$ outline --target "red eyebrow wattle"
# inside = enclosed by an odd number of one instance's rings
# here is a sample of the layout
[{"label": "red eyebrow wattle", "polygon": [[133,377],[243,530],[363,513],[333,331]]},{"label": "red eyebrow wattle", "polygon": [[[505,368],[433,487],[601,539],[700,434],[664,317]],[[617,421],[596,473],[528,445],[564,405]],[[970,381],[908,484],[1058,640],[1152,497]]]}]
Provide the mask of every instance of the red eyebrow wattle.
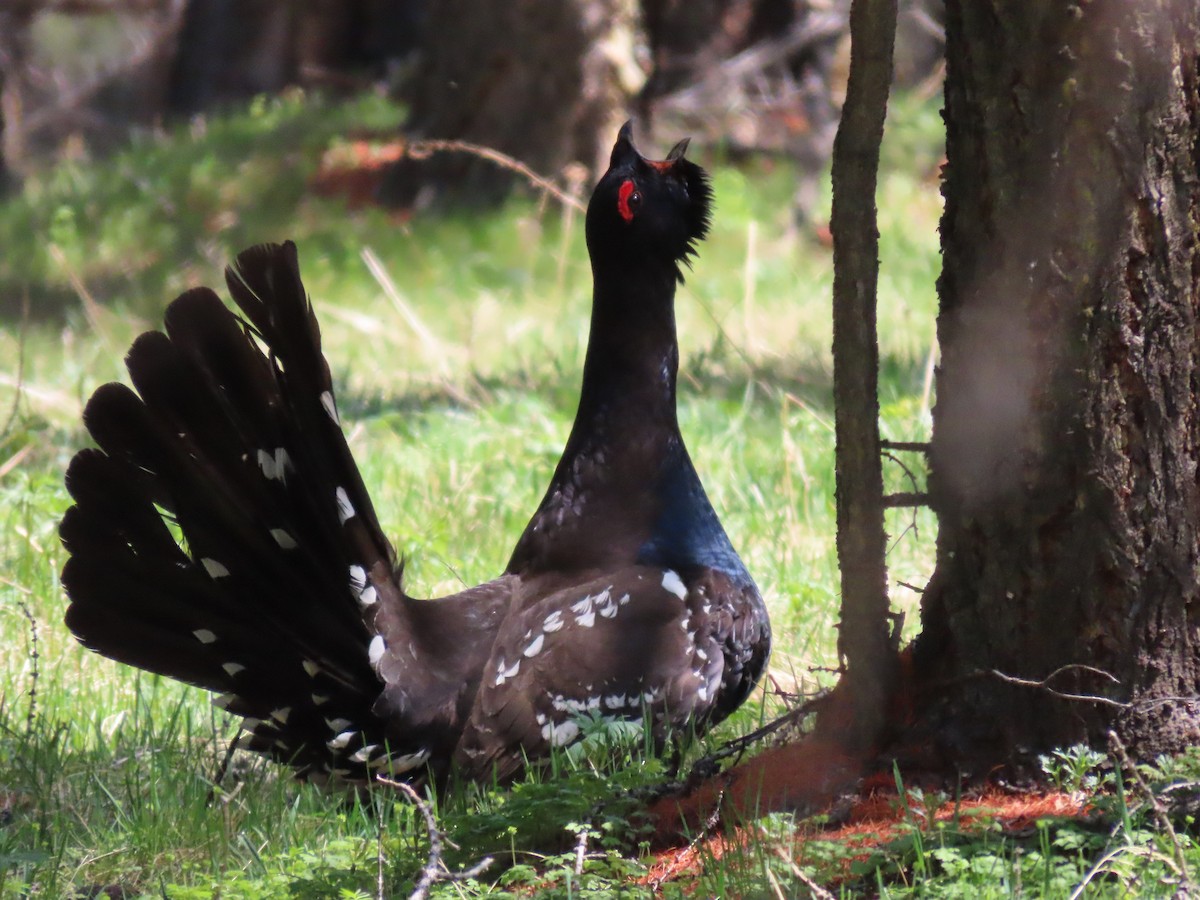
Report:
[{"label": "red eyebrow wattle", "polygon": [[631,195],[635,192],[636,188],[632,180],[626,180],[621,185],[618,192],[618,212],[625,221],[630,222],[634,219],[634,212],[629,208],[628,201]]}]

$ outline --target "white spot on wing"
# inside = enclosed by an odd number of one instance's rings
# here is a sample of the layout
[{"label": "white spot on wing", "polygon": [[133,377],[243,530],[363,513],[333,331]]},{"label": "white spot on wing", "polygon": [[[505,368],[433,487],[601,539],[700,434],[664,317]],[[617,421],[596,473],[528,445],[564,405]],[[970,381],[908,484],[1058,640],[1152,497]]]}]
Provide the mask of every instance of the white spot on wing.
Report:
[{"label": "white spot on wing", "polygon": [[193,633],[196,638],[203,644],[209,644],[214,643],[217,639],[215,633],[208,629],[196,629]]},{"label": "white spot on wing", "polygon": [[662,587],[666,590],[674,594],[681,600],[686,598],[687,594],[687,589],[680,577],[674,570],[669,569],[664,571],[662,582]]},{"label": "white spot on wing", "polygon": [[282,708],[271,711],[271,718],[280,724],[286,724],[291,711],[291,707],[282,707]]},{"label": "white spot on wing", "polygon": [[223,693],[213,696],[211,699],[212,704],[218,708],[227,710],[240,699],[236,694],[228,693]]},{"label": "white spot on wing", "polygon": [[555,610],[544,619],[542,627],[543,631],[547,633],[551,633],[559,631],[564,625],[562,610]]},{"label": "white spot on wing", "polygon": [[589,595],[571,605],[570,610],[578,616],[586,614],[592,610],[593,602],[593,598]]},{"label": "white spot on wing", "polygon": [[323,391],[320,396],[320,402],[326,413],[334,424],[340,426],[340,420],[332,393],[328,391]]},{"label": "white spot on wing", "polygon": [[585,614],[576,617],[576,623],[583,627],[590,628],[594,625],[596,615],[595,611],[590,611]]},{"label": "white spot on wing", "polygon": [[518,674],[520,666],[520,661],[519,657],[511,666],[506,667],[506,662],[502,656],[497,667],[497,673],[496,686],[500,686],[507,680],[513,678]]},{"label": "white spot on wing", "polygon": [[200,561],[209,577],[213,580],[230,575],[229,571],[222,563],[210,558],[202,558]]},{"label": "white spot on wing", "polygon": [[270,531],[272,536],[280,548],[286,550],[294,549],[298,546],[294,538],[284,529],[275,528]]},{"label": "white spot on wing", "polygon": [[363,746],[350,757],[351,761],[362,763],[366,763],[379,748],[377,744]]},{"label": "white spot on wing", "polygon": [[349,499],[347,493],[344,488],[340,486],[336,488],[335,495],[338,508],[339,520],[341,524],[344,524],[356,515],[355,509]]},{"label": "white spot on wing", "polygon": [[539,633],[537,637],[527,646],[523,652],[525,657],[532,657],[538,654],[542,649],[544,642],[544,634]]},{"label": "white spot on wing", "polygon": [[227,662],[222,665],[222,667],[227,674],[232,677],[245,670],[246,666],[235,662]]},{"label": "white spot on wing", "polygon": [[376,634],[372,639],[368,647],[368,657],[369,661],[373,666],[378,664],[382,658],[386,648],[386,644],[382,635]]},{"label": "white spot on wing", "polygon": [[324,721],[331,731],[335,733],[340,733],[349,729],[352,723],[349,719],[341,718],[327,719]]},{"label": "white spot on wing", "polygon": [[332,739],[327,742],[327,747],[332,750],[337,750],[344,749],[358,732],[350,730],[342,732]]},{"label": "white spot on wing", "polygon": [[579,735],[579,726],[573,721],[568,720],[558,724],[547,723],[541,730],[543,737],[553,746],[562,746],[574,740]]}]

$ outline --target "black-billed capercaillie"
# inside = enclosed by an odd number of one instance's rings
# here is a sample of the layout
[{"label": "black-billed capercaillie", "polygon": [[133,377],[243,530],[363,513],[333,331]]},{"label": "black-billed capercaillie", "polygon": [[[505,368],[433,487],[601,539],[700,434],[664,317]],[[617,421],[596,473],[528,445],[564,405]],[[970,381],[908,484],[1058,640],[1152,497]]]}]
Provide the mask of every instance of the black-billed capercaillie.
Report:
[{"label": "black-billed capercaillie", "polygon": [[578,738],[581,715],[649,722],[658,739],[674,728],[704,730],[743,703],[766,666],[771,632],[761,596],[718,521],[685,448],[676,417],[677,344],[673,300],[682,269],[709,227],[711,190],[704,171],[684,157],[684,141],[662,161],[647,161],[635,150],[627,124],[587,207],[586,234],[595,283],[591,325],[577,417],[548,489],[499,578],[449,597],[416,600],[405,593],[397,563],[347,446],[315,316],[300,279],[295,245],[264,245],[242,252],[225,276],[238,316],[207,288],[185,292],[165,312],[165,331],[141,334],[126,357],[133,388],[111,383],[96,390],[83,415],[98,448],[81,451],[71,462],[66,481],[74,502],[60,528],[69,557],[61,577],[70,599],[66,622],[82,643],[107,657],[214,691],[214,703],[244,719],[240,745],[288,764],[301,776],[369,780],[377,773],[410,778],[511,778],[528,762]]}]

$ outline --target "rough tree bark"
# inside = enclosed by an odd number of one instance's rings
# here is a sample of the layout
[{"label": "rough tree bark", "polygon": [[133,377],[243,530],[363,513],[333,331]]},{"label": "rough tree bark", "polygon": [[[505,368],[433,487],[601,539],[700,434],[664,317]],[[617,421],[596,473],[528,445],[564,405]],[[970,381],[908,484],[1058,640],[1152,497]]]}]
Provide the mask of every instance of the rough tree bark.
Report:
[{"label": "rough tree bark", "polygon": [[[1019,759],[1022,754],[1084,742],[1100,745],[1111,726],[1143,757],[1196,744],[1200,735],[1200,513],[1196,466],[1200,455],[1200,178],[1200,6],[1192,0],[1003,4],[948,0],[947,155],[938,330],[942,351],[934,419],[931,490],[940,525],[936,572],[925,593],[914,662],[938,745],[956,758]],[[1060,694],[1095,695],[1100,701],[1065,700]],[[1007,676],[1046,683],[1040,687],[1016,685]]]}]

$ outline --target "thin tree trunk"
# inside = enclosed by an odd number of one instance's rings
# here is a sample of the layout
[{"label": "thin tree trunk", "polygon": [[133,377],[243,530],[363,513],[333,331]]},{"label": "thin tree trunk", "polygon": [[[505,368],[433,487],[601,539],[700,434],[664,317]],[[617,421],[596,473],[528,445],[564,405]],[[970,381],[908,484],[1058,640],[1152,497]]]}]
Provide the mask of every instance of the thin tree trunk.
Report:
[{"label": "thin tree trunk", "polygon": [[834,245],[833,325],[836,462],[837,548],[841,577],[842,601],[838,648],[845,667],[843,689],[853,711],[848,746],[862,749],[874,743],[883,720],[886,693],[893,682],[895,651],[888,632],[889,612],[886,576],[883,492],[878,421],[878,346],[876,326],[876,289],[878,270],[878,237],[875,200],[880,147],[892,72],[892,55],[897,13],[896,0],[854,0],[850,11],[852,56],[847,97],[834,146],[832,230]]},{"label": "thin tree trunk", "polygon": [[983,761],[1083,742],[1099,745],[1112,725],[1142,757],[1194,745],[1200,732],[1200,494],[1196,485],[1200,446],[1200,225],[1200,6],[1192,0],[1100,0],[1078,4],[999,4],[948,0],[947,157],[938,332],[942,350],[934,423],[931,490],[940,522],[937,568],[924,599],[915,660],[936,742],[959,760],[973,752]]}]

